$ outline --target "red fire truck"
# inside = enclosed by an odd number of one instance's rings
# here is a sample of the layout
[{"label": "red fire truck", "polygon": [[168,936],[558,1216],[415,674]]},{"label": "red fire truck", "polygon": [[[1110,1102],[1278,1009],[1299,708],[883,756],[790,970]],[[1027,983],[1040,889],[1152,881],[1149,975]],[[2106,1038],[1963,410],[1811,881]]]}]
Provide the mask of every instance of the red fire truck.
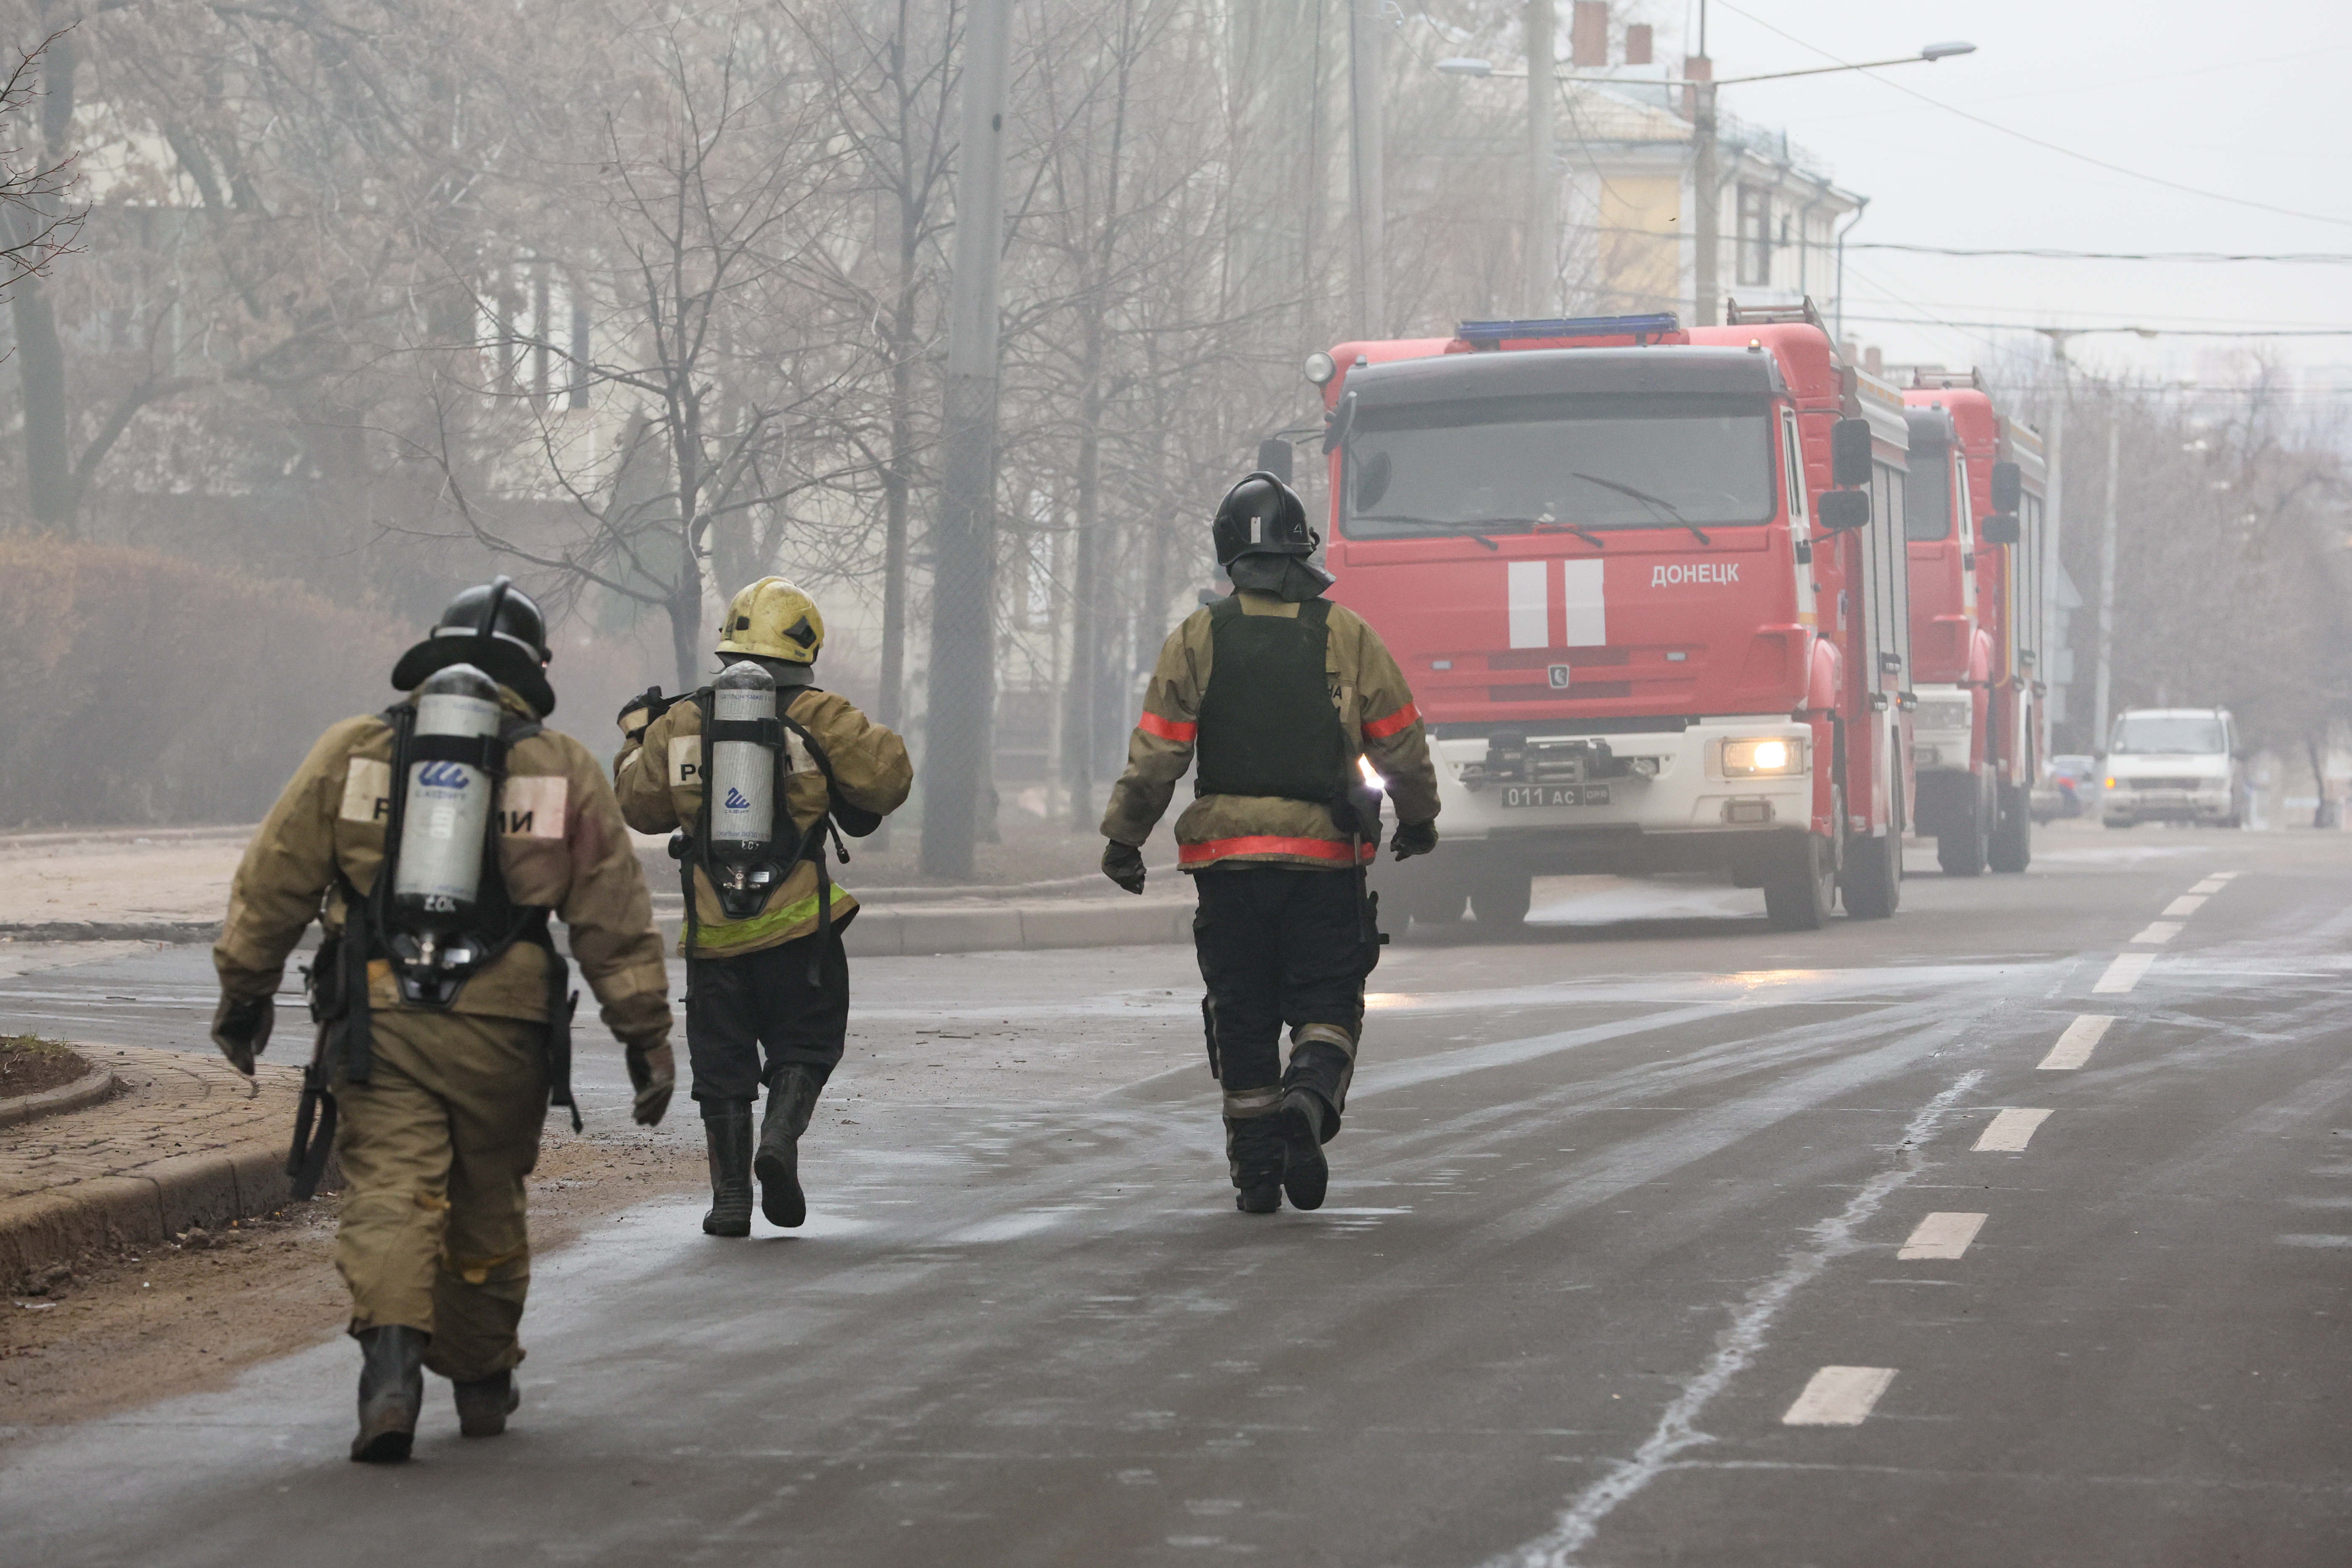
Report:
[{"label": "red fire truck", "polygon": [[1939,862],[1948,875],[2023,871],[2031,854],[2031,795],[2046,747],[2046,717],[2035,665],[2044,619],[2042,548],[2044,464],[2039,436],[1999,412],[1975,373],[1920,369],[1905,395],[1912,456],[1904,512],[1911,579],[1917,830],[1937,837]]},{"label": "red fire truck", "polygon": [[1402,661],[1431,730],[1444,809],[1441,853],[1382,871],[1389,912],[1428,922],[1519,923],[1538,873],[1716,871],[1764,891],[1770,920],[1784,930],[1820,927],[1842,893],[1852,916],[1891,915],[1899,899],[1901,831],[1908,815],[1907,668],[1910,618],[1899,500],[1909,445],[1899,393],[1843,363],[1811,308],[1738,311],[1726,328],[1684,329],[1674,315],[1465,323],[1453,339],[1345,342],[1308,362],[1326,395],[1333,595],[1370,619]]}]

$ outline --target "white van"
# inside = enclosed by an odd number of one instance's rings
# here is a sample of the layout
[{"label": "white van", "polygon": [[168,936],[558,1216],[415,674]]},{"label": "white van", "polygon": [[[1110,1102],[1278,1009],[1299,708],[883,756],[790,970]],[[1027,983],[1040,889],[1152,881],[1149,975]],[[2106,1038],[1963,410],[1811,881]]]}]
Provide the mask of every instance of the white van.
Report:
[{"label": "white van", "polygon": [[2108,828],[2127,828],[2144,821],[2172,821],[2234,828],[2241,826],[2245,792],[2238,732],[2229,711],[2217,709],[2148,709],[2125,710],[2113,726],[2103,777],[2102,818]]}]

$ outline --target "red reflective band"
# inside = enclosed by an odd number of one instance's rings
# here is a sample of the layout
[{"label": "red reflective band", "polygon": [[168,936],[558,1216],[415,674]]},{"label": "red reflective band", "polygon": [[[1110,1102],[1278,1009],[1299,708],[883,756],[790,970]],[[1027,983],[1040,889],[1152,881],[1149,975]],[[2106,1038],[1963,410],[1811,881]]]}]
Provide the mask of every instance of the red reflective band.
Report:
[{"label": "red reflective band", "polygon": [[1366,739],[1384,739],[1403,730],[1420,719],[1417,708],[1410,701],[1383,719],[1364,722],[1361,732]]},{"label": "red reflective band", "polygon": [[1139,716],[1136,728],[1146,733],[1172,742],[1189,744],[1196,740],[1198,726],[1196,722],[1166,720],[1146,710]]},{"label": "red reflective band", "polygon": [[[1246,836],[1179,846],[1179,865],[1192,864],[1233,856],[1274,854],[1302,856],[1345,864],[1349,859],[1349,847],[1346,841],[1273,836]],[[1368,841],[1360,846],[1360,858],[1369,861],[1374,857],[1377,846]]]}]

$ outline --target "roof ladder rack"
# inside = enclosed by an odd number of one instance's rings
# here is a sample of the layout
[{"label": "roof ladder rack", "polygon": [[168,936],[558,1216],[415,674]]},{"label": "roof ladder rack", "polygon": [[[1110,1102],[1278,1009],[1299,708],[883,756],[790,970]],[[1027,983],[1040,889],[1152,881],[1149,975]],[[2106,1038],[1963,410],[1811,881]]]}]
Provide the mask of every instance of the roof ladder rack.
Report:
[{"label": "roof ladder rack", "polygon": [[1726,324],[1733,326],[1771,324],[1808,324],[1827,334],[1829,330],[1810,295],[1805,296],[1798,305],[1742,306],[1735,300],[1727,300]]}]

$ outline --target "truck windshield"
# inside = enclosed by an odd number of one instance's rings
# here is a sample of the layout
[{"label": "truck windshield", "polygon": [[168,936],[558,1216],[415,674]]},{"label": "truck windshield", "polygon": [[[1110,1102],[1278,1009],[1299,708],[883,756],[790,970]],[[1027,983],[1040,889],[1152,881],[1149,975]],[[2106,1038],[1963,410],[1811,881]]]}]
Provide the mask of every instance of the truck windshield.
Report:
[{"label": "truck windshield", "polygon": [[2134,714],[2121,717],[2116,724],[2111,752],[2115,753],[2220,753],[2226,749],[2221,723],[2215,718],[2189,715]]},{"label": "truck windshield", "polygon": [[1906,540],[1913,542],[1939,542],[1950,536],[1953,522],[1950,465],[1947,448],[1929,447],[1932,458],[1915,468],[1916,481],[1906,486],[1904,507]]},{"label": "truck windshield", "polygon": [[1345,534],[1357,540],[1763,524],[1778,515],[1769,406],[1751,396],[1575,396],[1466,401],[1363,410],[1347,447]]}]

